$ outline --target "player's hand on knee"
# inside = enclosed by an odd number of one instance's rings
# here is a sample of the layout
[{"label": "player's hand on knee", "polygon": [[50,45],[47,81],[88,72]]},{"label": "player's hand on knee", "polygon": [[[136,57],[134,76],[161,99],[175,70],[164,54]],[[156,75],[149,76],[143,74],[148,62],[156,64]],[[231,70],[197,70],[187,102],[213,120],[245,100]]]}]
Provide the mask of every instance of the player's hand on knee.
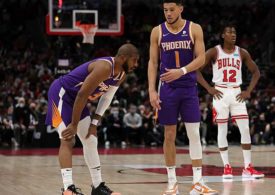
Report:
[{"label": "player's hand on knee", "polygon": [[75,135],[77,131],[77,127],[71,124],[69,124],[67,128],[64,130],[63,130],[61,134],[63,139],[65,140],[69,140],[73,138]]},{"label": "player's hand on knee", "polygon": [[87,140],[90,136],[91,135],[97,136],[97,126],[93,125],[91,125],[86,136],[86,138]]}]

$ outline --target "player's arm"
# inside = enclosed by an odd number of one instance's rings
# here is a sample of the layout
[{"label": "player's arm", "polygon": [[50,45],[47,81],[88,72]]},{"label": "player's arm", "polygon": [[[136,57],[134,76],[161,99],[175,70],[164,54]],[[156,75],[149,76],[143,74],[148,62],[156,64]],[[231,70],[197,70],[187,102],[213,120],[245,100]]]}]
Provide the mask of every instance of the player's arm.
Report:
[{"label": "player's arm", "polygon": [[173,81],[188,73],[188,72],[192,72],[200,68],[205,62],[205,47],[203,37],[203,32],[201,26],[198,24],[193,23],[191,30],[193,39],[194,39],[194,54],[195,58],[192,62],[185,66],[179,69],[166,69],[167,72],[161,75],[161,81],[163,81],[168,82],[168,83]]},{"label": "player's arm", "polygon": [[72,119],[72,120],[68,127],[62,133],[62,137],[65,139],[70,139],[76,134],[78,122],[79,122],[81,114],[87,102],[88,98],[88,97],[97,87],[100,83],[108,78],[111,72],[111,67],[109,63],[105,61],[97,61],[91,64],[90,64],[88,68],[90,73],[89,74],[84,81],[77,95],[73,106]]},{"label": "player's arm", "polygon": [[252,59],[250,55],[245,49],[241,49],[241,55],[244,63],[248,68],[252,75],[252,77],[249,85],[247,89],[248,92],[251,93],[255,87],[258,82],[258,81],[260,77],[260,72],[257,65],[256,64]]},{"label": "player's arm", "polygon": [[115,94],[118,89],[120,84],[125,80],[126,76],[125,73],[121,80],[117,83],[118,84],[114,86],[110,85],[108,91],[101,96],[97,105],[97,107],[94,115],[93,116],[89,130],[86,136],[86,139],[92,134],[96,136],[97,132],[97,127],[102,118],[103,115],[110,105]]},{"label": "player's arm", "polygon": [[125,80],[126,76],[125,73],[124,75],[120,81],[114,86],[113,85],[109,86],[109,87],[108,91],[101,96],[97,105],[97,107],[95,113],[95,114],[92,119],[92,125],[97,126],[98,124],[105,112],[108,108],[109,107],[114,96],[119,87],[120,84]]},{"label": "player's arm", "polygon": [[155,27],[154,27],[151,33],[150,42],[150,48],[149,53],[150,58],[148,64],[148,80],[149,90],[148,88],[150,98],[150,102],[153,108],[157,109],[161,109],[160,108],[159,102],[160,104],[159,96],[156,89],[156,84],[158,68],[159,54],[159,49],[158,40],[160,35],[159,34],[159,26]]},{"label": "player's arm", "polygon": [[217,54],[217,50],[214,48],[210,48],[210,49],[206,51],[205,56],[205,62],[203,66],[201,66],[197,71],[196,69],[197,77],[197,82],[201,85],[208,91],[209,91],[209,90],[212,86],[205,80],[202,74],[203,67],[204,69],[207,65],[211,64],[211,62],[215,61]]},{"label": "player's arm", "polygon": [[223,94],[222,92],[216,89],[207,82],[203,76],[202,72],[201,72],[203,68],[207,65],[211,64],[212,62],[216,60],[217,56],[217,52],[216,48],[210,48],[210,49],[206,51],[205,56],[205,63],[200,69],[196,70],[197,78],[197,82],[201,85],[207,90],[209,94],[213,95],[214,98],[221,99]]},{"label": "player's arm", "polygon": [[195,24],[195,22],[192,26],[192,33],[194,40],[194,51],[195,59],[190,63],[186,66],[185,67],[187,72],[191,72],[196,70],[198,69],[205,64],[205,47],[204,43],[203,32],[201,27],[199,24]]},{"label": "player's arm", "polygon": [[250,98],[251,93],[255,87],[260,77],[260,72],[257,65],[256,64],[252,59],[248,51],[242,48],[241,47],[240,52],[243,63],[244,64],[245,64],[251,73],[252,75],[251,81],[250,81],[249,85],[246,90],[242,91],[238,96],[237,94],[237,101],[243,101],[248,98]]}]

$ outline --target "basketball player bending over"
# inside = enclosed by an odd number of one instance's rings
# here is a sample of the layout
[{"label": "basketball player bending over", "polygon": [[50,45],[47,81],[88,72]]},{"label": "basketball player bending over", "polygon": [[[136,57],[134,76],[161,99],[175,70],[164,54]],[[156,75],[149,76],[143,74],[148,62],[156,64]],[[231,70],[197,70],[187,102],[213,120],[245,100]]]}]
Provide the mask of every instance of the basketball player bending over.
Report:
[{"label": "basketball player bending over", "polygon": [[[263,173],[255,170],[251,163],[251,139],[250,135],[248,115],[245,103],[246,99],[250,98],[251,93],[258,81],[260,76],[260,73],[258,68],[254,61],[252,60],[250,55],[246,50],[235,45],[236,41],[236,30],[233,25],[229,24],[222,29],[221,37],[223,41],[223,45],[218,45],[209,49],[206,53],[206,58],[205,65],[212,63],[213,75],[212,81],[215,85],[214,87],[210,86],[203,77],[200,71],[197,71],[198,81],[209,93],[213,95],[213,118],[218,126],[218,146],[220,150],[221,157],[224,164],[224,169],[223,178],[227,178],[229,179],[233,177],[228,155],[228,143],[227,138],[229,113],[238,126],[241,136],[241,143],[243,151],[244,163],[244,168],[242,174],[243,177],[250,177],[259,178],[264,177]],[[252,78],[249,85],[246,90],[241,90],[240,86],[242,83],[242,66],[244,63],[252,74]]]},{"label": "basketball player bending over", "polygon": [[[151,33],[150,50],[150,58],[148,66],[148,75],[150,102],[153,107],[158,110],[158,119],[161,125],[164,125],[165,131],[165,136],[163,148],[168,177],[168,186],[162,195],[174,195],[179,194],[177,180],[175,171],[176,165],[176,153],[175,142],[178,117],[180,115],[182,120],[185,124],[190,145],[190,156],[192,160],[193,172],[193,185],[189,194],[218,194],[217,191],[211,189],[204,184],[202,178],[202,150],[199,131],[200,119],[199,99],[198,98],[196,72],[194,71],[204,64],[205,58],[205,49],[203,39],[203,34],[201,26],[190,21],[181,18],[181,14],[183,11],[183,4],[181,0],[164,0],[163,5],[166,21],[158,26],[154,27]],[[158,64],[160,59],[160,84],[159,93],[157,92],[156,87]]]},{"label": "basketball player bending over", "polygon": [[[64,187],[62,195],[82,195],[81,191],[75,187],[72,177],[72,150],[75,140],[76,133],[82,142],[85,160],[91,175],[93,185],[91,195],[120,195],[120,193],[113,193],[102,181],[100,163],[97,147],[97,134],[96,129],[101,117],[109,106],[118,87],[125,78],[125,73],[132,71],[138,66],[138,62],[139,56],[137,48],[131,44],[124,44],[119,49],[115,57],[105,57],[96,59],[85,63],[79,66],[66,75],[55,80],[52,84],[48,92],[48,99],[49,103],[46,121],[46,123],[57,128],[60,138],[59,160],[60,164]],[[94,100],[101,96],[97,106],[96,113],[91,119],[89,111],[86,106],[87,100]]]}]

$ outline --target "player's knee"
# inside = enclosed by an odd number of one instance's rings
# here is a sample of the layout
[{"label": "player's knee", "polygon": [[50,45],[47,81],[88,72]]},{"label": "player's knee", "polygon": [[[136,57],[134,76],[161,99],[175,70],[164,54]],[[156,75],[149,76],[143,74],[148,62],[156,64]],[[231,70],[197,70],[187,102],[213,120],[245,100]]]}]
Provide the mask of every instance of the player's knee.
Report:
[{"label": "player's knee", "polygon": [[75,144],[75,137],[72,138],[67,140],[61,139],[60,140],[60,145],[61,149],[63,147],[69,148],[73,148],[73,147]]},{"label": "player's knee", "polygon": [[202,159],[202,149],[201,145],[200,140],[195,142],[190,142],[189,147],[190,153],[190,157],[192,160],[197,159]]},{"label": "player's knee", "polygon": [[199,130],[191,130],[193,131],[188,131],[187,136],[188,134],[189,142],[193,143],[191,142],[200,142],[200,135]]},{"label": "player's knee", "polygon": [[244,144],[250,144],[251,142],[251,138],[250,133],[249,126],[244,126],[246,127],[240,128],[241,139],[241,143]]},{"label": "player's knee", "polygon": [[97,148],[98,142],[97,137],[93,135],[90,135],[89,138],[85,139],[87,138],[81,139],[81,141],[84,147],[86,147],[91,148],[89,147],[93,148]]},{"label": "player's knee", "polygon": [[168,131],[166,132],[165,133],[165,142],[174,143],[175,142],[175,138],[176,136],[174,132],[175,131]]},{"label": "player's knee", "polygon": [[190,143],[200,143],[200,134],[199,129],[200,123],[185,123],[185,125],[187,133],[188,138]]},{"label": "player's knee", "polygon": [[202,151],[200,138],[199,129],[189,129],[188,128],[187,133],[189,140],[190,156],[190,157],[192,160],[197,159],[201,159],[202,157]]}]

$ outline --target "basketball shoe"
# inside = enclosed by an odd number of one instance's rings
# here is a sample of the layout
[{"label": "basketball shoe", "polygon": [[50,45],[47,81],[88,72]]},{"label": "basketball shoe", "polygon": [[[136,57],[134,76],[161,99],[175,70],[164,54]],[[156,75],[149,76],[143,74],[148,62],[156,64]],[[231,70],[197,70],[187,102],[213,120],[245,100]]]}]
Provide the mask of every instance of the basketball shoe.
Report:
[{"label": "basketball shoe", "polygon": [[101,182],[99,186],[96,188],[92,187],[92,190],[91,195],[121,195],[120,193],[116,192],[114,192],[108,188],[105,184],[105,182]]},{"label": "basketball shoe", "polygon": [[163,193],[163,195],[179,195],[178,187],[178,183],[175,183],[172,188],[171,187],[170,189],[168,184],[167,188]]},{"label": "basketball shoe", "polygon": [[190,195],[218,195],[218,191],[212,189],[206,185],[201,181],[196,183],[192,186],[190,193]]},{"label": "basketball shoe", "polygon": [[244,169],[243,168],[242,177],[247,178],[252,178],[250,177],[255,178],[263,178],[264,176],[263,172],[258,171],[254,169],[251,163],[250,163],[248,167]]},{"label": "basketball shoe", "polygon": [[228,164],[226,164],[224,168],[223,178],[226,179],[232,179],[233,177],[232,171],[232,167]]},{"label": "basketball shoe", "polygon": [[64,188],[62,188],[62,195],[84,195],[81,191],[81,189],[80,188],[76,188],[75,185],[71,185],[66,189],[68,190],[64,190]]}]

